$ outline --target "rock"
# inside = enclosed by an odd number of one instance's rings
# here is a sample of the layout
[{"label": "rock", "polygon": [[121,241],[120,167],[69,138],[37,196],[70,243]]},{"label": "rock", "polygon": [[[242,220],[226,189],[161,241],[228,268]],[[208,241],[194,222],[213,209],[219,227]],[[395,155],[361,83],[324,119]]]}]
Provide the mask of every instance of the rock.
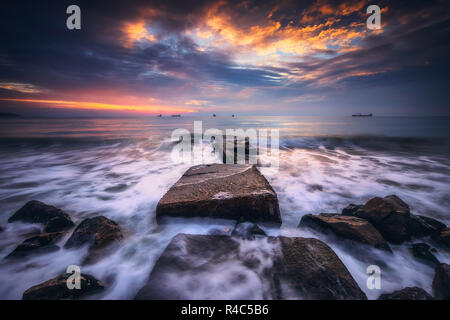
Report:
[{"label": "rock", "polygon": [[440,264],[439,260],[433,255],[431,251],[431,247],[428,244],[424,243],[417,243],[412,245],[409,249],[414,257],[420,260],[425,263],[430,265],[434,267]]},{"label": "rock", "polygon": [[339,258],[327,245],[316,239],[273,237],[257,237],[245,240],[227,236],[195,235],[180,234],[174,237],[154,266],[147,283],[138,293],[134,299],[247,299],[251,298],[260,299],[367,299]]},{"label": "rock", "polygon": [[266,234],[257,224],[249,222],[243,222],[241,223],[237,223],[235,227],[232,232],[232,236],[244,237],[245,238],[252,237],[256,235],[258,235],[265,236]]},{"label": "rock", "polygon": [[63,299],[67,300],[78,299],[102,291],[104,287],[103,283],[90,275],[84,274],[80,274],[80,289],[68,289],[67,284],[67,280],[71,274],[64,274],[57,277],[30,288],[25,291],[22,298],[24,300],[59,300]]},{"label": "rock", "polygon": [[47,233],[61,231],[72,227],[74,224],[67,213],[53,206],[47,205],[41,202],[34,200],[28,202],[12,216],[8,220],[8,222],[20,221],[30,223],[39,223],[44,225],[44,231]]},{"label": "rock", "polygon": [[6,258],[14,258],[23,257],[32,254],[53,252],[59,250],[59,247],[55,244],[66,232],[55,232],[53,233],[46,233],[35,236],[28,239],[24,240],[22,244],[18,245]]},{"label": "rock", "polygon": [[3,227],[0,226],[0,233],[4,231]]},{"label": "rock", "polygon": [[423,237],[432,235],[438,233],[446,227],[446,225],[435,219],[424,216],[411,214],[408,222],[408,226],[409,232],[412,237]]},{"label": "rock", "polygon": [[408,227],[408,221],[410,217],[410,211],[408,205],[395,195],[391,195],[384,198],[375,197],[371,199],[363,206],[356,211],[353,215],[363,219],[365,219],[372,223],[380,232],[387,241],[398,244],[410,239],[411,237]]},{"label": "rock", "polygon": [[324,243],[316,239],[280,237],[282,256],[277,267],[279,273],[280,281],[284,282],[299,294],[303,299],[334,300],[352,299],[351,300],[367,299],[366,295],[359,287],[345,266],[331,248]]},{"label": "rock", "polygon": [[346,216],[350,216],[354,215],[355,212],[363,206],[364,205],[360,205],[350,204],[342,210],[342,215]]},{"label": "rock", "polygon": [[332,233],[339,237],[351,240],[369,245],[375,248],[391,251],[390,247],[376,228],[371,225],[368,221],[357,217],[348,216],[344,216],[337,214],[323,214],[316,215],[308,214],[302,217],[299,227],[307,227],[327,233]]},{"label": "rock", "polygon": [[87,244],[90,252],[88,259],[89,260],[96,258],[103,252],[100,250],[104,249],[113,243],[122,239],[123,237],[120,227],[113,221],[103,216],[97,216],[97,217],[85,219],[78,225],[64,246],[66,248],[77,248]]},{"label": "rock", "polygon": [[442,230],[438,233],[433,236],[433,240],[434,240],[440,244],[450,247],[450,227],[448,227]]},{"label": "rock", "polygon": [[433,300],[433,297],[424,290],[424,289],[416,287],[406,287],[406,288],[396,291],[393,292],[389,294],[383,294],[377,299],[380,300]]},{"label": "rock", "polygon": [[170,189],[159,202],[156,209],[156,218],[159,223],[163,217],[210,217],[258,222],[270,222],[281,224],[281,219],[277,195],[268,182],[255,166],[250,165],[226,164],[213,164],[211,165],[202,165],[191,167]]},{"label": "rock", "polygon": [[446,300],[450,300],[450,265],[443,263],[436,267],[435,271],[435,275],[432,284],[434,295],[436,299]]}]

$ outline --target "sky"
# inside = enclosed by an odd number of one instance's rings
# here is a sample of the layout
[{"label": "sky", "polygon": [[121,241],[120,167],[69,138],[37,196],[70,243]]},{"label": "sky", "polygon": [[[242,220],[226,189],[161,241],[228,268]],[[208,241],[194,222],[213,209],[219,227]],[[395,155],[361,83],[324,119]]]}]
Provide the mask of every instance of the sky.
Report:
[{"label": "sky", "polygon": [[[368,1],[353,0],[279,1],[136,1],[39,1],[9,1],[2,4],[0,15],[0,112],[11,112],[31,116],[126,116],[163,114],[226,115],[347,115],[357,112],[386,116],[450,116],[450,2],[446,0]],[[66,26],[67,6],[77,4],[81,10],[81,30],[69,30]],[[381,8],[381,30],[371,30],[366,27],[367,7],[375,4]]]}]

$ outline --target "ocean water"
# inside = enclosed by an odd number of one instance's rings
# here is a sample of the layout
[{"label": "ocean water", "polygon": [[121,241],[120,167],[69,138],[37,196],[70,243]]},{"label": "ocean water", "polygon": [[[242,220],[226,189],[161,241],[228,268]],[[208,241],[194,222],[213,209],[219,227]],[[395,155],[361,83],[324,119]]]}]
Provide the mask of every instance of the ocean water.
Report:
[{"label": "ocean water", "polygon": [[[393,246],[394,253],[390,254],[351,243],[339,242],[327,236],[296,228],[302,216],[310,213],[339,212],[350,203],[363,203],[375,196],[398,195],[409,204],[413,213],[434,217],[450,225],[449,207],[450,203],[450,118],[423,118],[381,117],[363,118],[341,117],[186,117],[181,118],[153,117],[118,119],[0,119],[0,226],[5,229],[0,235],[0,299],[20,299],[26,289],[64,272],[68,265],[81,264],[87,249],[59,251],[16,261],[3,260],[23,239],[40,230],[41,226],[18,223],[7,224],[7,219],[27,201],[34,199],[56,206],[68,212],[76,224],[88,217],[103,215],[114,220],[122,227],[125,238],[118,250],[95,264],[82,267],[82,272],[91,274],[105,282],[107,288],[103,294],[93,298],[112,299],[131,299],[145,283],[154,264],[172,237],[179,233],[206,234],[216,229],[232,230],[234,221],[205,219],[174,219],[171,223],[160,226],[155,223],[155,209],[158,201],[189,167],[187,163],[174,163],[170,156],[173,146],[170,139],[173,129],[184,128],[193,131],[193,120],[203,120],[203,130],[210,128],[224,129],[231,128],[280,129],[279,168],[261,167],[261,171],[273,186],[278,195],[283,223],[281,228],[265,228],[269,235],[315,237],[324,241],[334,249],[368,297],[374,299],[382,293],[409,286],[419,286],[430,292],[434,269],[411,258],[406,245]],[[240,283],[231,280],[234,272],[242,272],[242,266],[231,262],[226,271],[212,270],[208,282],[199,286],[193,296],[197,298],[266,298],[260,277],[247,271],[247,280]],[[366,267],[376,263],[382,268],[382,290],[369,290],[366,285]],[[258,257],[264,265],[271,265],[270,247],[242,241],[242,250]],[[450,254],[440,249],[436,256],[443,262],[450,263]],[[211,155],[206,162],[221,162],[218,158]],[[69,234],[58,243],[63,246]],[[411,242],[430,241],[423,239]]]}]

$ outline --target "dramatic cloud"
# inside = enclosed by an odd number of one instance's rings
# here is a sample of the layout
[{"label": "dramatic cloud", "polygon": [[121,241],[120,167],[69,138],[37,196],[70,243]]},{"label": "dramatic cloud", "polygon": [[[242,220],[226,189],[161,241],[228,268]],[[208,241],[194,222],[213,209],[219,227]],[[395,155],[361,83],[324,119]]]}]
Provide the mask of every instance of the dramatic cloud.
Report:
[{"label": "dramatic cloud", "polygon": [[28,110],[32,108],[74,110],[74,115],[91,110],[143,113],[225,112],[283,114],[342,114],[365,111],[381,114],[448,114],[450,94],[448,89],[450,13],[448,1],[381,1],[377,4],[382,8],[382,29],[369,31],[366,27],[368,1],[349,0],[343,1],[320,0],[303,2],[289,1],[218,1],[172,2],[130,0],[126,2],[77,1],[82,13],[82,30],[68,30],[65,25],[67,1],[33,1],[4,4],[0,16],[0,33],[2,40],[0,51],[0,108],[7,111]]}]

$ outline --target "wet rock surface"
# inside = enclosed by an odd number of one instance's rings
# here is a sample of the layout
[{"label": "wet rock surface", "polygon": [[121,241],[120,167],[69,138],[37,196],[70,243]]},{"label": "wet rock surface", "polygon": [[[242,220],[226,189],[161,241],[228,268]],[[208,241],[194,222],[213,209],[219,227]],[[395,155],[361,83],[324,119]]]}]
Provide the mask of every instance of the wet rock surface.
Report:
[{"label": "wet rock surface", "polygon": [[436,299],[450,300],[450,265],[443,263],[436,267],[435,271],[435,275],[433,279],[432,286],[434,295]]},{"label": "wet rock surface", "polygon": [[80,289],[69,289],[67,286],[67,281],[71,274],[64,274],[27,289],[23,294],[22,300],[70,300],[83,298],[87,296],[101,292],[104,288],[104,284],[90,275],[84,274],[80,274]]},{"label": "wet rock surface", "polygon": [[277,195],[268,182],[255,166],[249,165],[238,165],[214,164],[212,165],[203,165],[191,167],[170,189],[159,202],[156,209],[156,218],[159,223],[163,217],[209,217],[260,222],[270,222],[280,224],[281,220]]},{"label": "wet rock surface", "polygon": [[411,237],[408,228],[408,221],[410,214],[410,210],[408,205],[395,195],[391,195],[383,198],[376,197],[371,199],[363,206],[356,211],[352,215],[366,220],[373,224],[381,233],[387,241],[398,244],[410,239]]},{"label": "wet rock surface", "polygon": [[[365,295],[358,286],[346,268],[334,252],[324,243],[316,239],[273,237],[263,237],[250,240],[239,240],[233,237],[225,236],[195,235],[179,234],[173,239],[156,263],[147,283],[138,293],[134,299],[197,299],[248,298],[263,287],[262,296],[256,296],[251,298],[274,299],[366,299]],[[228,296],[217,296],[219,291],[229,294]],[[227,286],[235,289],[227,292]],[[219,287],[224,290],[213,290]]]},{"label": "wet rock surface", "polygon": [[94,261],[99,258],[103,254],[108,254],[104,249],[122,239],[123,237],[121,229],[115,222],[103,216],[99,216],[97,217],[89,218],[82,221],[76,228],[64,246],[66,248],[77,248],[85,245],[89,245],[89,255],[87,259],[89,261]]},{"label": "wet rock surface", "polygon": [[29,223],[39,223],[44,225],[44,231],[48,233],[60,231],[70,228],[74,226],[74,224],[67,213],[53,206],[48,205],[39,201],[33,200],[28,202],[12,216],[8,220],[8,222],[12,222],[19,221]]},{"label": "wet rock surface", "polygon": [[342,238],[351,240],[369,245],[375,248],[391,251],[390,247],[378,230],[374,227],[366,220],[357,217],[349,216],[345,216],[338,214],[323,214],[315,215],[310,214],[303,216],[298,227],[306,227],[326,233],[331,233]]},{"label": "wet rock surface", "polygon": [[25,240],[12,251],[6,258],[17,258],[27,256],[33,254],[39,254],[51,252],[61,249],[55,244],[66,232],[55,232],[53,233],[46,233],[42,234],[29,238]]},{"label": "wet rock surface", "polygon": [[434,267],[440,264],[439,260],[433,255],[431,247],[428,244],[424,243],[417,243],[412,245],[409,249],[413,256],[420,261],[424,263]]},{"label": "wet rock surface", "polygon": [[423,237],[433,235],[438,233],[442,230],[446,228],[446,225],[435,219],[424,216],[411,214],[409,219],[408,224],[409,231],[412,237]]},{"label": "wet rock surface", "polygon": [[433,300],[433,297],[423,289],[422,288],[414,287],[406,287],[406,288],[396,291],[393,292],[389,294],[381,294],[378,300]]}]

